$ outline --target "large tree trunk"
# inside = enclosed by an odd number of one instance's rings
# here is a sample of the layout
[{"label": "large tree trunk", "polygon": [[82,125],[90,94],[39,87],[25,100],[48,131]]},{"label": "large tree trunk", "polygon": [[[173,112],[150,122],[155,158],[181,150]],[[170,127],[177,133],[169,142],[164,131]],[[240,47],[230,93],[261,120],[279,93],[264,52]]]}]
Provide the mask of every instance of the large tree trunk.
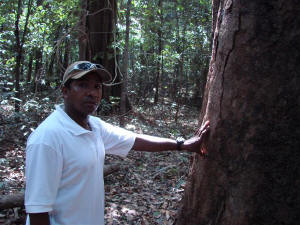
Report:
[{"label": "large tree trunk", "polygon": [[300,159],[299,106],[300,86],[299,82],[300,66],[300,6],[299,2],[290,0],[285,1],[281,0],[274,1],[260,0],[245,1],[232,0],[212,2],[220,7],[215,26],[212,55],[200,121],[211,120],[211,130],[208,142],[206,146],[209,153],[208,159],[203,159],[199,156],[194,156],[189,179],[176,223],[180,225],[222,224],[251,225],[299,224],[299,194],[300,186],[299,171]]},{"label": "large tree trunk", "polygon": [[[113,32],[115,32],[115,28],[117,7],[117,0],[109,0],[105,1],[101,0],[92,0],[94,1],[81,0],[82,12],[80,16],[79,31],[79,51],[80,60],[88,60],[93,62],[102,64],[113,76],[116,76],[114,80],[117,84],[120,80],[118,69],[116,68],[117,54],[113,48],[112,43],[115,37]],[[104,86],[104,90],[103,97],[107,100],[109,95],[121,97],[121,84],[114,86],[110,87]]]}]

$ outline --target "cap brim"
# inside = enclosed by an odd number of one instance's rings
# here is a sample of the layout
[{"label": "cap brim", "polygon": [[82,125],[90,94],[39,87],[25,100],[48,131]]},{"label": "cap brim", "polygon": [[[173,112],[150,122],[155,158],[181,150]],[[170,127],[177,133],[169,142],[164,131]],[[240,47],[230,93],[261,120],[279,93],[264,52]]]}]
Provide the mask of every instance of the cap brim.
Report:
[{"label": "cap brim", "polygon": [[102,82],[108,82],[112,80],[112,76],[111,75],[107,70],[103,69],[97,69],[99,68],[95,69],[97,68],[86,71],[80,71],[76,73],[74,73],[76,74],[72,76],[68,79],[79,79],[84,76],[90,73],[94,73],[98,74],[98,75],[100,78]]}]

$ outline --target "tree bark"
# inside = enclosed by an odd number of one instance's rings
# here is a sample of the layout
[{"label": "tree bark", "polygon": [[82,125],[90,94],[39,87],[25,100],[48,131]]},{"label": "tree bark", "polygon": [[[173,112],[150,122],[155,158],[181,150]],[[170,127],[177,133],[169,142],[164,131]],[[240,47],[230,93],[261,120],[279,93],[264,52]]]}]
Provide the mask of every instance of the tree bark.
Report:
[{"label": "tree bark", "polygon": [[32,70],[32,68],[33,64],[32,66],[33,62],[33,55],[31,54],[29,59],[27,73],[26,78],[26,82],[29,83],[31,82]]},{"label": "tree bark", "polygon": [[299,81],[300,63],[300,6],[297,1],[288,0],[268,1],[255,0],[251,1],[228,0],[223,2],[219,1],[218,17],[215,21],[213,48],[200,121],[210,120],[211,126],[209,138],[205,147],[209,153],[208,159],[202,159],[199,155],[194,156],[186,189],[181,208],[178,213],[177,225],[227,224],[250,225],[299,224],[299,209],[300,171],[299,106],[300,86]]},{"label": "tree bark", "polygon": [[159,18],[160,24],[158,28],[158,53],[157,66],[157,70],[155,80],[155,91],[154,100],[154,104],[157,104],[159,100],[159,95],[160,79],[162,72],[163,67],[162,60],[163,55],[162,57],[163,44],[162,35],[163,17],[163,12],[162,1],[164,0],[159,0],[158,3],[159,13]]},{"label": "tree bark", "polygon": [[[21,64],[23,53],[23,47],[25,40],[25,39],[27,32],[27,28],[32,6],[32,0],[28,0],[28,5],[26,17],[23,31],[23,35],[21,37],[20,26],[20,19],[22,12],[22,1],[18,0],[17,15],[16,13],[15,28],[14,33],[16,40],[16,45],[15,43],[16,51],[16,62],[14,74],[15,76],[15,90],[16,94],[15,95],[17,99],[19,99],[21,95],[20,92],[20,84],[21,68]],[[15,103],[15,112],[19,112],[20,108],[20,104],[19,100],[16,100]]]},{"label": "tree bark", "polygon": [[80,16],[79,18],[78,33],[79,51],[79,60],[92,60],[89,58],[91,58],[89,54],[88,53],[88,37],[86,24],[87,14],[87,0],[80,0],[81,10]]},{"label": "tree bark", "polygon": [[[85,58],[82,57],[84,53],[80,53],[80,55],[82,60],[89,60],[93,62],[102,64],[112,75],[115,83],[120,83],[120,77],[116,63],[118,57],[116,56],[117,52],[112,48],[112,44],[115,37],[113,32],[115,32],[115,24],[117,20],[116,14],[117,10],[117,0],[110,0],[106,1],[100,0],[96,0],[94,1],[87,1],[87,4],[82,3],[83,8],[86,6],[85,12],[86,26],[85,30],[81,29],[84,32],[86,32],[86,36],[84,38],[85,43],[81,44],[82,52],[85,45]],[[109,96],[111,95],[119,97],[121,96],[121,84],[113,86],[104,86],[103,95],[104,99],[108,100]]]},{"label": "tree bark", "polygon": [[33,87],[33,93],[37,94],[40,89],[41,84],[41,80],[43,67],[43,53],[41,49],[42,48],[37,47],[35,50],[35,68],[34,72]]},{"label": "tree bark", "polygon": [[130,14],[131,4],[131,0],[127,0],[126,22],[126,29],[125,44],[123,56],[123,65],[122,74],[123,74],[122,87],[120,107],[121,114],[120,119],[120,126],[124,127],[125,125],[125,115],[127,107],[126,108],[127,98],[127,83],[128,59],[128,55],[129,41],[130,21]]}]

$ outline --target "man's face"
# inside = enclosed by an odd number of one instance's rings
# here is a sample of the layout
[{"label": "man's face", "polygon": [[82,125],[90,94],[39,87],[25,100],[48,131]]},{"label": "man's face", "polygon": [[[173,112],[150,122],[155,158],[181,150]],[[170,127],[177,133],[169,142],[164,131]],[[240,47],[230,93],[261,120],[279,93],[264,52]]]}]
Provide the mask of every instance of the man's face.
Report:
[{"label": "man's face", "polygon": [[99,77],[96,73],[90,73],[77,80],[73,80],[70,84],[70,88],[64,87],[62,89],[65,103],[66,111],[74,116],[86,116],[95,112],[99,105],[100,101],[102,97],[102,86],[101,81]]}]

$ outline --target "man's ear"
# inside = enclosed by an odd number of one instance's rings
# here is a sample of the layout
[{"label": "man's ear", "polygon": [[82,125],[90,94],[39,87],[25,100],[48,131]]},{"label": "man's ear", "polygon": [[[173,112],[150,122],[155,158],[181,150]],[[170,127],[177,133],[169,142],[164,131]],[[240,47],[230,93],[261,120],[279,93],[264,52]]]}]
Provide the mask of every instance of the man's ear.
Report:
[{"label": "man's ear", "polygon": [[68,93],[69,89],[67,87],[63,86],[62,85],[61,91],[63,95],[64,100],[68,95]]}]

